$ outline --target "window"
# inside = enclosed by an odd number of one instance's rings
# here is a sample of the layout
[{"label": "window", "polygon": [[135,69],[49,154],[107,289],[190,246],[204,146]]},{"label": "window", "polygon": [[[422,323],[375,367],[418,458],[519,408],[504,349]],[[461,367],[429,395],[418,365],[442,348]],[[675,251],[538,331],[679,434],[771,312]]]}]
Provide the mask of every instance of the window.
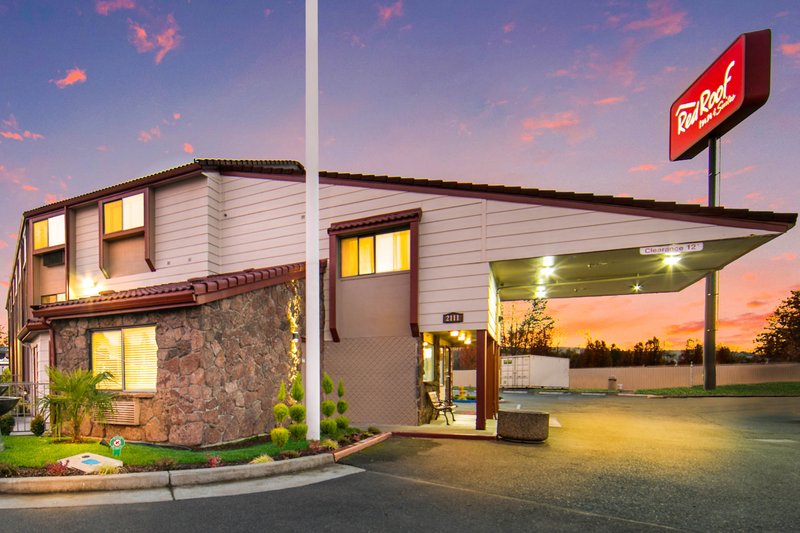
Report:
[{"label": "window", "polygon": [[92,367],[95,374],[106,371],[111,373],[113,377],[100,383],[97,388],[113,390],[148,392],[156,390],[157,365],[157,348],[155,326],[127,328],[119,330],[92,331]]},{"label": "window", "polygon": [[66,301],[66,293],[59,293],[55,294],[42,295],[40,298],[42,305],[47,304]]},{"label": "window", "polygon": [[103,204],[104,234],[110,234],[144,227],[144,192]]},{"label": "window", "polygon": [[433,382],[435,379],[435,373],[434,348],[431,344],[423,348],[423,381],[428,382]]},{"label": "window", "polygon": [[34,250],[40,250],[65,244],[65,217],[64,214],[37,221],[33,223],[34,243]]},{"label": "window", "polygon": [[410,266],[410,230],[405,229],[397,231],[372,235],[349,237],[341,239],[341,277],[348,277],[379,273],[409,270]]}]

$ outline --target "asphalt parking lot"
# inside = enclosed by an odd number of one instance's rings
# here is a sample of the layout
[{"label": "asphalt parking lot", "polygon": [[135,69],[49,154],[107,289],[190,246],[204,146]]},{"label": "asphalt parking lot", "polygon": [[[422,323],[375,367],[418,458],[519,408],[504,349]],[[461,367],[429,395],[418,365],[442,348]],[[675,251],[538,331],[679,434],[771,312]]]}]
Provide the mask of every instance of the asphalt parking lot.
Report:
[{"label": "asphalt parking lot", "polygon": [[16,531],[151,531],[262,531],[266,529],[294,531],[404,531],[419,529],[435,531],[793,531],[800,522],[800,509],[797,504],[800,481],[800,398],[718,398],[684,399],[518,395],[506,394],[503,407],[548,410],[557,417],[563,427],[551,429],[549,440],[537,445],[500,442],[396,437],[342,461],[363,471],[323,482],[278,491],[180,501],[50,509],[6,509],[1,518]]}]

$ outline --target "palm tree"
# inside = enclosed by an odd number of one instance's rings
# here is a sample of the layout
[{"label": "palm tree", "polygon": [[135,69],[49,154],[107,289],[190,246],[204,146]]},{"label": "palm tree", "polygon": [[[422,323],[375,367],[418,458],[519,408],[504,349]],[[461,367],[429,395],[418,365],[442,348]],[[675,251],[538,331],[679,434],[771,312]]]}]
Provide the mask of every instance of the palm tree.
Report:
[{"label": "palm tree", "polygon": [[41,399],[41,408],[49,410],[51,418],[51,424],[54,429],[54,436],[60,436],[62,423],[67,420],[71,425],[73,442],[79,442],[81,438],[81,423],[86,415],[92,414],[101,421],[105,420],[105,414],[111,411],[113,400],[117,394],[110,391],[97,390],[97,385],[103,381],[113,377],[109,372],[94,374],[89,370],[77,369],[70,372],[63,372],[53,367],[48,367],[50,393]]}]

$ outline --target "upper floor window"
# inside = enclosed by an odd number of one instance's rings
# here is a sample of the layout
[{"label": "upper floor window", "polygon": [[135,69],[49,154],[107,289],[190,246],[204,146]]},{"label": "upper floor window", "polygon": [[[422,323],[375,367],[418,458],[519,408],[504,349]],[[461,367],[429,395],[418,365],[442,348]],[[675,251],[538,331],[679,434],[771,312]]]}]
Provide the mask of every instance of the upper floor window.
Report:
[{"label": "upper floor window", "polygon": [[136,392],[151,392],[156,390],[157,366],[156,326],[148,326],[113,330],[94,331],[91,338],[92,368],[95,374],[106,371],[112,374],[112,379],[106,380],[98,384],[98,388]]},{"label": "upper floor window", "polygon": [[120,199],[103,204],[104,235],[110,234],[144,227],[144,192],[130,196],[124,197]]},{"label": "upper floor window", "polygon": [[40,220],[33,223],[34,245],[34,251],[60,246],[65,244],[65,216],[63,214]]},{"label": "upper floor window", "polygon": [[350,277],[371,274],[410,270],[410,229],[395,231],[370,235],[364,235],[341,238],[341,277]]}]

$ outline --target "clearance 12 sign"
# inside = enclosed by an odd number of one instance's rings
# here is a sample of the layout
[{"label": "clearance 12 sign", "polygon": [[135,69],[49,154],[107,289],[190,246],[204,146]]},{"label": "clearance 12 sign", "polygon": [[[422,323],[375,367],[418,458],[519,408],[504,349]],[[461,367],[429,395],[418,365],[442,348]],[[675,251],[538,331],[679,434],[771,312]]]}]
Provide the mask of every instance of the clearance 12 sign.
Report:
[{"label": "clearance 12 sign", "polygon": [[710,137],[720,137],[764,104],[769,97],[770,85],[770,61],[771,31],[767,29],[740,35],[670,107],[670,161],[691,159],[706,147]]}]

